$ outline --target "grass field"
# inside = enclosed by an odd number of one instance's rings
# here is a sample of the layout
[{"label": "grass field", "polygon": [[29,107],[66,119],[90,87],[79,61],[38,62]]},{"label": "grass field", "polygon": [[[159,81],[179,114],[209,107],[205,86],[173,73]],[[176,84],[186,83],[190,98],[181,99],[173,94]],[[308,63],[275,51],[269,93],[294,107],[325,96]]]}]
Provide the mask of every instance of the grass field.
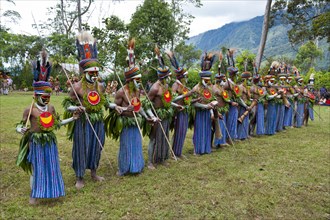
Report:
[{"label": "grass field", "polygon": [[[290,129],[272,136],[260,137],[237,143],[233,146],[221,149],[204,156],[193,156],[192,131],[189,131],[185,143],[184,154],[188,159],[178,161],[170,160],[170,167],[159,166],[153,171],[146,169],[141,175],[120,177],[116,176],[119,143],[107,138],[98,173],[107,179],[103,182],[93,182],[87,172],[85,188],[79,191],[74,187],[75,177],[71,164],[71,142],[65,138],[66,128],[56,131],[62,172],[66,189],[66,196],[59,199],[43,200],[36,206],[29,206],[28,201],[30,191],[28,175],[15,165],[19,141],[22,136],[15,132],[15,124],[21,120],[23,110],[31,104],[32,93],[13,93],[8,96],[0,96],[0,115],[1,149],[0,153],[1,195],[1,219],[256,219],[330,219],[330,108],[316,106],[316,112],[321,113],[322,121],[315,114],[315,121],[311,122],[308,127]],[[59,113],[63,114],[61,103],[66,93],[59,96],[52,96],[51,101]],[[147,145],[149,140],[146,136],[143,143],[144,156],[147,160]]]}]

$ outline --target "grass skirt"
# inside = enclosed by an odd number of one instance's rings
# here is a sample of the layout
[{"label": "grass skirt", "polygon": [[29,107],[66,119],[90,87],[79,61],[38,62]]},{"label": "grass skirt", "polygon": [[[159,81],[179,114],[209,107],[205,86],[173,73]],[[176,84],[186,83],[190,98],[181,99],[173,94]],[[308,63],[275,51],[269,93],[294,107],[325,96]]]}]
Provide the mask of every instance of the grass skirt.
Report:
[{"label": "grass skirt", "polygon": [[193,141],[195,153],[198,154],[207,154],[211,153],[211,138],[212,130],[211,132],[212,127],[210,110],[197,110],[196,113],[194,127]]},{"label": "grass skirt", "polygon": [[74,122],[75,124],[73,138],[73,148],[72,152],[73,162],[72,166],[75,171],[77,177],[83,177],[86,169],[96,170],[98,168],[101,155],[101,151],[103,146],[104,146],[105,136],[104,124],[103,121],[98,121],[93,124],[94,129],[96,132],[102,144],[101,147],[90,125],[87,120],[79,119]]},{"label": "grass skirt", "polygon": [[41,144],[37,144],[31,141],[29,151],[28,160],[32,165],[33,170],[33,174],[32,189],[30,197],[33,198],[55,198],[65,196],[64,184],[60,168],[58,153],[57,147],[54,141],[49,142],[42,146]]},{"label": "grass skirt", "polygon": [[123,175],[129,173],[141,173],[144,167],[144,161],[142,149],[142,141],[141,136],[139,130],[137,126],[131,126],[129,127],[123,128],[123,129],[120,136],[120,146],[118,158],[119,174],[119,175]]}]

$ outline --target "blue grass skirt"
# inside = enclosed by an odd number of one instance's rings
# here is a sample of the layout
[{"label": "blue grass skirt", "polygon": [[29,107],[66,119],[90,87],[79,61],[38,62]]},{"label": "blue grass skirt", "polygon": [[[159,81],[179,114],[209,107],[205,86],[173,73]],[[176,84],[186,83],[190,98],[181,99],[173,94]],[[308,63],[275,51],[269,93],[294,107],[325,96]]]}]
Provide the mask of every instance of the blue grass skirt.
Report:
[{"label": "blue grass skirt", "polygon": [[314,114],[313,107],[309,104],[308,108],[309,114],[310,119],[313,121],[314,121]]},{"label": "blue grass skirt", "polygon": [[[237,123],[237,139],[242,140],[247,138],[248,137],[249,121],[249,115],[247,115],[242,122],[243,123],[239,123],[237,120],[238,125]],[[243,115],[243,113],[247,110],[243,107],[240,107],[239,114],[239,116]]]},{"label": "blue grass skirt", "polygon": [[65,196],[64,184],[60,168],[59,160],[58,156],[58,152],[56,144],[52,141],[42,146],[31,141],[30,143],[29,150],[28,161],[32,164],[33,172],[33,176],[32,189],[30,197],[33,198],[55,198]]},{"label": "blue grass skirt", "polygon": [[123,128],[123,129],[120,136],[120,147],[118,157],[119,175],[123,175],[129,173],[141,173],[144,167],[144,161],[142,149],[142,142],[141,135],[137,126],[131,126],[129,127]]},{"label": "blue grass skirt", "polygon": [[75,125],[73,139],[73,147],[72,152],[73,162],[72,166],[75,171],[76,177],[83,177],[86,169],[96,170],[98,168],[101,155],[101,150],[104,145],[105,137],[104,125],[103,121],[94,122],[93,126],[102,144],[101,147],[88,121],[87,121],[80,118],[75,121]]},{"label": "blue grass skirt", "polygon": [[278,106],[277,119],[278,117],[276,131],[281,131],[283,130],[284,122],[285,106],[283,104],[279,104]]},{"label": "blue grass skirt", "polygon": [[181,156],[187,131],[188,129],[188,113],[183,111],[179,112],[178,112],[176,116],[174,128],[173,143],[172,149],[173,149],[175,155],[177,156]]},{"label": "blue grass skirt", "polygon": [[276,107],[275,103],[269,102],[267,107],[266,124],[265,130],[265,134],[269,135],[273,135],[275,134],[276,124],[277,114]]},{"label": "blue grass skirt", "polygon": [[219,119],[219,122],[222,135],[222,138],[220,139],[215,138],[214,143],[214,145],[225,144],[227,143],[226,140],[228,136],[227,131],[225,125],[226,127],[226,114],[224,113],[222,113],[223,119]]},{"label": "blue grass skirt", "polygon": [[237,126],[238,120],[238,107],[236,106],[230,106],[227,119],[227,128],[229,132],[229,134],[232,140],[238,139],[237,138]]},{"label": "blue grass skirt", "polygon": [[291,106],[289,108],[285,107],[284,123],[284,126],[286,127],[290,127],[292,126],[293,116],[293,112],[294,104],[291,100],[290,102]]},{"label": "blue grass skirt", "polygon": [[196,154],[207,154],[211,153],[211,137],[212,133],[211,129],[212,127],[210,110],[196,110],[196,113],[194,125],[194,130],[193,139],[194,149]]},{"label": "blue grass skirt", "polygon": [[297,106],[297,110],[298,114],[296,114],[296,127],[302,127],[303,123],[304,111],[304,103],[299,103],[298,101]]},{"label": "blue grass skirt", "polygon": [[259,135],[264,135],[265,133],[265,125],[264,120],[265,122],[264,113],[264,104],[262,103],[258,103],[257,108],[257,113],[256,118],[257,122],[256,123],[256,134]]}]

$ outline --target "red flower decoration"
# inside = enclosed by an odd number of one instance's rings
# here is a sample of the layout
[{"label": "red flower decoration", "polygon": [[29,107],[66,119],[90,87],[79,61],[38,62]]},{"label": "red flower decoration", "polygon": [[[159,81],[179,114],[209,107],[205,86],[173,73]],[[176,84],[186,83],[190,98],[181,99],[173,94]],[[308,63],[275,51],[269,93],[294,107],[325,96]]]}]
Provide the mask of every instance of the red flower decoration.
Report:
[{"label": "red flower decoration", "polygon": [[49,112],[44,112],[40,114],[40,123],[44,128],[48,128],[53,126],[54,122],[54,119],[51,113]]},{"label": "red flower decoration", "polygon": [[274,89],[270,89],[270,94],[273,95],[275,94],[275,90]]},{"label": "red flower decoration", "polygon": [[264,94],[263,89],[258,89],[259,93],[259,95],[263,95]]},{"label": "red flower decoration", "polygon": [[94,91],[90,91],[87,96],[87,98],[88,102],[92,105],[97,105],[100,101],[100,97],[98,93],[99,92]]},{"label": "red flower decoration", "polygon": [[139,99],[140,98],[135,97],[133,99],[132,97],[131,104],[132,105],[134,106],[134,112],[139,112],[141,107],[141,103]]}]

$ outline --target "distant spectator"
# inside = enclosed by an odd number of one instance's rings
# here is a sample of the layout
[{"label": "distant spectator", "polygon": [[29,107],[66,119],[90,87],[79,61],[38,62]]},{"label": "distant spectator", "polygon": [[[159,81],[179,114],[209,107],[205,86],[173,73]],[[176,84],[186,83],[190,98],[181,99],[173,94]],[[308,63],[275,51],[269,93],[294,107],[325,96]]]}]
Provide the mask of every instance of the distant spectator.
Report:
[{"label": "distant spectator", "polygon": [[327,90],[323,85],[320,89],[320,96],[323,97],[324,97],[327,92]]}]

